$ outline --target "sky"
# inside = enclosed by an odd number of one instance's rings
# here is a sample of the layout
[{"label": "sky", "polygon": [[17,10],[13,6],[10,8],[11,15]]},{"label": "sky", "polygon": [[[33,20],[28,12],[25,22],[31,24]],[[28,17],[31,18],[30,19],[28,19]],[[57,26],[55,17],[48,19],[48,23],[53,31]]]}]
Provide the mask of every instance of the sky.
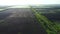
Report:
[{"label": "sky", "polygon": [[39,4],[60,4],[60,0],[0,0],[0,5],[33,5],[36,4],[34,5]]}]

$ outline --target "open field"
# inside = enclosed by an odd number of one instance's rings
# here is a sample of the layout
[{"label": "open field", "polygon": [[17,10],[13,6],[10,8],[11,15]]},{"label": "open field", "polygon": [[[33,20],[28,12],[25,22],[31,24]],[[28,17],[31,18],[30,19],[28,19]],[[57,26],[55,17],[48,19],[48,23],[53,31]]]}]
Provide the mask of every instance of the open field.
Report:
[{"label": "open field", "polygon": [[[55,8],[33,8],[33,7],[26,6],[25,8],[24,6],[12,6],[7,8],[7,10],[4,10],[0,12],[0,32],[1,34],[59,34],[60,33],[60,9],[59,8],[58,9],[57,8],[55,9]],[[23,8],[22,7],[23,7]],[[26,8],[27,7],[27,8]],[[4,8],[3,8],[4,9]],[[1,9],[2,10],[2,9]]]},{"label": "open field", "polygon": [[0,6],[0,12],[4,10],[8,9],[9,6]]},{"label": "open field", "polygon": [[9,9],[4,11],[0,13],[0,32],[3,34],[18,34],[20,32],[22,34],[46,34],[46,32],[45,31],[37,21],[33,13],[30,8],[9,8]]},{"label": "open field", "polygon": [[40,8],[32,8],[31,6],[31,8],[33,11],[38,21],[46,31],[47,33],[48,34],[59,34],[60,32],[60,23],[59,22],[60,20],[57,19],[60,19],[60,18],[59,14],[60,16],[59,11],[58,9],[46,8],[48,9],[42,8],[44,9]]}]

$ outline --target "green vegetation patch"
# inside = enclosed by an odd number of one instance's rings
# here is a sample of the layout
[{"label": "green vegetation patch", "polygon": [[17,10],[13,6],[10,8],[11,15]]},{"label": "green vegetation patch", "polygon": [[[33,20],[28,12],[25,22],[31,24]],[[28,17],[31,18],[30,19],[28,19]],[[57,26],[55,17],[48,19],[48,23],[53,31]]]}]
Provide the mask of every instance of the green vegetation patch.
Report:
[{"label": "green vegetation patch", "polygon": [[53,22],[52,22],[44,16],[42,15],[37,11],[33,8],[31,8],[35,15],[35,16],[37,19],[39,23],[39,25],[40,23],[45,30],[46,30],[47,34],[60,34],[60,26],[59,28],[60,24]]}]

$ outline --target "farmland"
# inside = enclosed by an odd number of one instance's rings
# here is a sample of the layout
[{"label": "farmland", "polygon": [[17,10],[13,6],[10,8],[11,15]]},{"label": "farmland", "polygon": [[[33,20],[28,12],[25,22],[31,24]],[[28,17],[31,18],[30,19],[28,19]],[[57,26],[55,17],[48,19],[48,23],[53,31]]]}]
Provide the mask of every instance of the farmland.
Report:
[{"label": "farmland", "polygon": [[[25,6],[27,7],[23,6],[11,6],[13,7],[1,7],[1,11],[3,8],[4,10],[0,12],[0,33],[5,34],[13,34],[11,33],[16,34],[21,34],[19,33],[24,34],[59,34],[60,32],[60,8],[59,7],[55,7],[49,6],[51,7],[47,6],[49,7],[45,6],[44,7],[42,6],[43,7],[37,6]],[[8,10],[5,9],[7,8]],[[23,7],[23,8],[22,9],[22,7]]]},{"label": "farmland", "polygon": [[14,5],[13,7],[11,7],[7,10],[4,11],[0,13],[0,33],[5,34],[21,34],[19,33],[24,34],[41,34],[39,33],[43,34],[47,34],[46,33],[45,31],[37,21],[33,13],[29,7],[18,8],[21,6],[16,7],[18,6],[15,7]]},{"label": "farmland", "polygon": [[7,9],[9,6],[0,6],[0,12]]},{"label": "farmland", "polygon": [[35,7],[37,6],[32,6],[31,8],[33,12],[34,13],[36,18],[40,25],[42,25],[42,27],[46,30],[47,34],[59,34],[60,32],[60,26],[59,28],[60,24],[60,15],[59,17],[60,13],[59,15],[60,11],[60,8],[56,8],[57,6],[52,8],[51,6],[49,7],[50,6],[46,7],[42,6],[44,7],[37,7],[39,6]]}]

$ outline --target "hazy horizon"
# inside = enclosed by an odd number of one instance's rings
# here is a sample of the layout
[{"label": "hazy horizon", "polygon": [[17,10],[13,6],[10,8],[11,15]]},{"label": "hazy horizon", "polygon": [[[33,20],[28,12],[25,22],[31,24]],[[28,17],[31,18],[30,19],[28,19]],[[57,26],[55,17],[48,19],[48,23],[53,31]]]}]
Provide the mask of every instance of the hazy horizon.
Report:
[{"label": "hazy horizon", "polygon": [[60,0],[0,0],[0,5],[4,6],[7,5],[9,6],[14,5],[34,5],[45,4],[60,4]]}]

